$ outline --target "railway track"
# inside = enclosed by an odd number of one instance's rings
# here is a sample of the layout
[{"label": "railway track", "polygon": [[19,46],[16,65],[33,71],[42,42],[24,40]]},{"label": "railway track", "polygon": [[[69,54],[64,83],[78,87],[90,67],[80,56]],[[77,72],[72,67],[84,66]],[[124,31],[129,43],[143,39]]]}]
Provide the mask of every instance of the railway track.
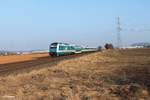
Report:
[{"label": "railway track", "polygon": [[15,73],[15,72],[20,73],[22,73],[22,71],[30,71],[34,69],[39,69],[44,67],[41,65],[45,65],[47,64],[49,65],[45,67],[51,67],[51,66],[56,64],[60,61],[64,60],[71,59],[85,55],[86,54],[76,54],[74,55],[63,56],[57,57],[52,57],[48,56],[40,57],[39,58],[27,61],[16,62],[3,64],[0,64],[0,76],[3,76]]}]

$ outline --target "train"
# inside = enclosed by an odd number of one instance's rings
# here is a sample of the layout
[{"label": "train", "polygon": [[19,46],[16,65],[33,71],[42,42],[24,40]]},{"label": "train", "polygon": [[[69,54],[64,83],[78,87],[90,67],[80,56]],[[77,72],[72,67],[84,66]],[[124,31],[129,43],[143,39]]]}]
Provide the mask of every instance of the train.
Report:
[{"label": "train", "polygon": [[98,51],[98,49],[96,48],[84,48],[80,46],[72,44],[65,43],[55,42],[53,43],[51,43],[49,47],[49,55],[52,56],[61,56],[75,54],[83,53],[92,52]]}]

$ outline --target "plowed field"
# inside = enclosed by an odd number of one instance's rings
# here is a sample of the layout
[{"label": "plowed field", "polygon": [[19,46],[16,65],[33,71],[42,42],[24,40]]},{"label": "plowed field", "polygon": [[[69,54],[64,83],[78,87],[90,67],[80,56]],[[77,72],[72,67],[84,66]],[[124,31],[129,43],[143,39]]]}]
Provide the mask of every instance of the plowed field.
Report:
[{"label": "plowed field", "polygon": [[42,57],[46,57],[49,55],[46,53],[42,53],[44,54],[32,54],[20,55],[6,56],[0,56],[0,64],[14,63],[19,62],[28,61],[37,59]]}]

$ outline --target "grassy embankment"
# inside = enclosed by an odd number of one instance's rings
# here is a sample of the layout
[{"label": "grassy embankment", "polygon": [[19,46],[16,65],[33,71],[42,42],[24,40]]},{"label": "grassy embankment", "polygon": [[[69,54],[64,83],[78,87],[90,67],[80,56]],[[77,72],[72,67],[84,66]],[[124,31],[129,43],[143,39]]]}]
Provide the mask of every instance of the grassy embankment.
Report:
[{"label": "grassy embankment", "polygon": [[27,100],[149,100],[150,96],[149,97],[150,89],[150,50],[124,50],[120,51],[116,50],[110,50],[102,52],[99,52],[83,56],[78,58],[62,61],[53,67],[45,68],[38,70],[33,70],[32,72],[15,75],[11,75],[4,77],[0,77],[0,96],[4,98],[20,99]]}]

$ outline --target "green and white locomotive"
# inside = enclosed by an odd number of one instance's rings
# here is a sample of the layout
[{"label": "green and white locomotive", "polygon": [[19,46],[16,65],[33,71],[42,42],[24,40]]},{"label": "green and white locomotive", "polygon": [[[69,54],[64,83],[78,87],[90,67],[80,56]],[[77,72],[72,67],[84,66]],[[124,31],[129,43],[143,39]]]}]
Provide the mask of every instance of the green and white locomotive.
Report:
[{"label": "green and white locomotive", "polygon": [[55,42],[57,43],[52,43],[50,46],[49,51],[49,55],[54,56],[71,55],[69,54],[81,53],[82,51],[82,47],[78,46],[65,43],[61,43]]}]

